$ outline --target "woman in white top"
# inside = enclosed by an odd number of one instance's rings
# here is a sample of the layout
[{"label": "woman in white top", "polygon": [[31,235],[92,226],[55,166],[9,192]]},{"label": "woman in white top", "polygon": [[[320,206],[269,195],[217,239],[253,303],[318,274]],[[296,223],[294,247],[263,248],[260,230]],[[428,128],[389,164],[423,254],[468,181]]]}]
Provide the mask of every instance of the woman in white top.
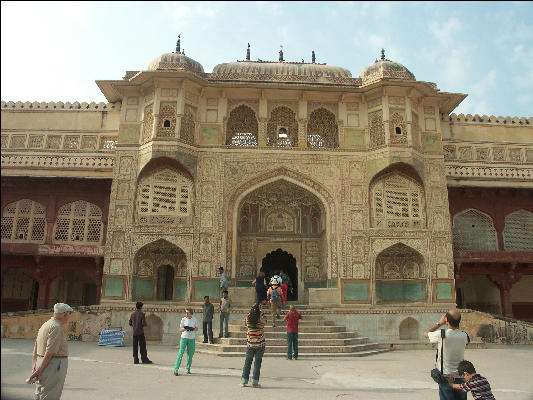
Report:
[{"label": "woman in white top", "polygon": [[196,332],[198,329],[198,321],[193,315],[193,311],[190,309],[186,309],[185,312],[186,316],[181,319],[179,332],[181,332],[181,336],[179,352],[174,367],[174,375],[178,377],[178,370],[180,366],[185,349],[187,348],[187,364],[186,366],[187,374],[190,374],[190,370],[195,349]]}]

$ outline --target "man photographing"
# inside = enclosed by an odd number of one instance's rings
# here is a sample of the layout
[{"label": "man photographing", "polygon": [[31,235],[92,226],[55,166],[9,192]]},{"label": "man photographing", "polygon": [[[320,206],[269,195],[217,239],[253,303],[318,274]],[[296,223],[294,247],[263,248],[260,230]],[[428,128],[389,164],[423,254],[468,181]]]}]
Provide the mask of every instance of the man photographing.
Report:
[{"label": "man photographing", "polygon": [[[455,383],[462,383],[458,371],[458,366],[460,362],[464,360],[464,351],[466,346],[470,341],[468,335],[459,329],[461,315],[458,310],[449,310],[440,318],[438,322],[425,332],[424,336],[428,338],[431,343],[438,343],[436,367],[440,369],[441,361],[441,357],[443,357],[443,368],[442,372],[445,378],[452,377]],[[454,389],[446,382],[439,385],[439,396],[440,400],[466,400],[466,392]],[[443,339],[439,328],[443,325],[447,325],[447,329],[445,330]],[[443,346],[440,345],[443,340]],[[441,348],[444,355],[441,354]]]},{"label": "man photographing", "polygon": [[73,310],[68,304],[62,303],[58,303],[54,305],[54,315],[40,327],[36,340],[33,352],[32,363],[32,373],[28,379],[29,383],[37,377],[37,385],[35,395],[35,399],[59,399],[61,396],[68,368],[68,346],[63,327],[68,321]]}]

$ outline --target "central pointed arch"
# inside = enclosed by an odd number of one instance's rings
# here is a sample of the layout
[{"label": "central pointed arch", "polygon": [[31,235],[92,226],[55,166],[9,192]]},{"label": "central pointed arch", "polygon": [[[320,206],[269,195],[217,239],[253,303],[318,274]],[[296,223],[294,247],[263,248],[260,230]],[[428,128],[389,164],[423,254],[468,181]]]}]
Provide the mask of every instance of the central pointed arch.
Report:
[{"label": "central pointed arch", "polygon": [[[334,198],[328,190],[323,186],[309,177],[299,172],[283,167],[264,172],[243,184],[234,191],[225,205],[226,225],[227,236],[226,239],[226,268],[229,269],[233,266],[237,265],[238,250],[237,249],[239,221],[239,208],[243,200],[246,196],[262,186],[278,181],[284,181],[310,193],[315,196],[323,207],[324,223],[324,249],[322,249],[322,261],[327,268],[322,279],[338,278],[337,263],[337,258],[335,252],[337,247],[336,230],[337,208]],[[236,271],[232,270],[232,276],[236,276]]]}]

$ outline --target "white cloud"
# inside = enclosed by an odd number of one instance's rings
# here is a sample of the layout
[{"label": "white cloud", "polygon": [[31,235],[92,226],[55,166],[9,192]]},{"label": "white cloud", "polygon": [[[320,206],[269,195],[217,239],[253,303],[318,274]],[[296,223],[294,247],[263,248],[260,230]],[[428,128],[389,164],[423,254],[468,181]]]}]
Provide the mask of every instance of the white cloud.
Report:
[{"label": "white cloud", "polygon": [[444,46],[448,48],[452,46],[454,41],[453,40],[454,36],[462,29],[462,25],[460,21],[455,17],[451,17],[447,22],[442,23],[435,21],[430,22],[429,27],[431,33],[440,41],[442,46]]}]

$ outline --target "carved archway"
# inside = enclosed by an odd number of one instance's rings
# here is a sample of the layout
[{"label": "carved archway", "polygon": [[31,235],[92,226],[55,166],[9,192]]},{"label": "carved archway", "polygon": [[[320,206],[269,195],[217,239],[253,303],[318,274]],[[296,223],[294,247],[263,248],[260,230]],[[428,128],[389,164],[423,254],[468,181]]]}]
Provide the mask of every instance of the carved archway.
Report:
[{"label": "carved archway", "polygon": [[[329,270],[326,272],[327,278],[336,279],[338,276],[336,231],[336,205],[334,197],[330,194],[328,190],[321,185],[302,173],[281,167],[261,174],[250,180],[236,189],[225,205],[227,230],[226,245],[226,270],[230,270],[232,265],[237,265],[237,246],[239,209],[243,199],[250,193],[259,188],[269,183],[281,180],[291,183],[309,192],[317,198],[323,206],[325,235],[323,235],[325,245],[321,252],[324,264],[329,266]],[[232,275],[236,277],[236,271],[232,271]]]}]

